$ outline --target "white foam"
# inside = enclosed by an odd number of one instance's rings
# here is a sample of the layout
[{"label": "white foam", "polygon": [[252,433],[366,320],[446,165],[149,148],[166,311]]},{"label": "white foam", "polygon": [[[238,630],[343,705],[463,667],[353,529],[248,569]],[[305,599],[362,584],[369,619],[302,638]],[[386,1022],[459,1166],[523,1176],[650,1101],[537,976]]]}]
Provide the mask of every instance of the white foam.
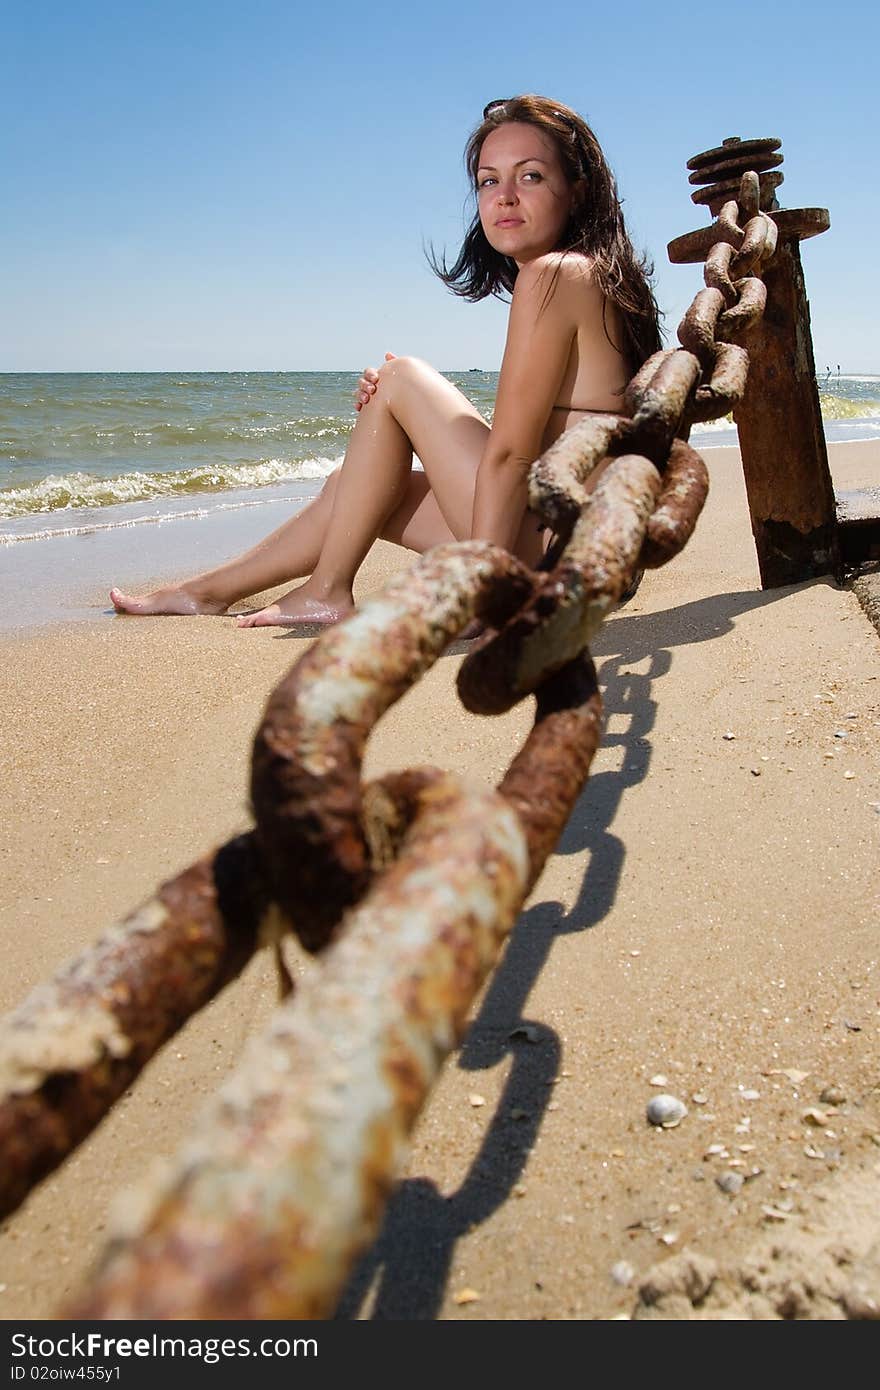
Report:
[{"label": "white foam", "polygon": [[267,496],[221,502],[213,501],[205,507],[191,507],[159,512],[143,513],[136,515],[115,516],[105,519],[84,521],[76,525],[47,527],[25,532],[0,532],[0,547],[13,545],[22,542],[91,535],[181,520],[199,519],[223,512],[232,512],[281,503],[289,503],[293,509],[298,509],[309,499],[308,495],[280,496],[274,488]]},{"label": "white foam", "polygon": [[206,466],[165,473],[133,472],[106,478],[82,471],[61,475],[52,474],[33,484],[0,492],[0,518],[9,519],[83,508],[129,504],[202,492],[209,496],[214,488],[225,491],[243,488],[258,488],[273,484],[324,479],[342,462],[341,457],[316,456],[297,461],[272,458],[252,464]]}]

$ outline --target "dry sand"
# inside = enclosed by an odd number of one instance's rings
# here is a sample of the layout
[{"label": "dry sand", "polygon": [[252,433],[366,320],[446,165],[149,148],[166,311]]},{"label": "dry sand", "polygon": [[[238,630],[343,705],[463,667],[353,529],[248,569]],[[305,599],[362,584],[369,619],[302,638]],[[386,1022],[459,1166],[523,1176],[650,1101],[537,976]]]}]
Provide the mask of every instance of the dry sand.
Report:
[{"label": "dry sand", "polygon": [[[425,1108],[382,1238],[352,1281],[341,1317],[513,1319],[876,1317],[880,1308],[880,996],[877,859],[880,830],[880,641],[854,594],[824,580],[761,593],[736,450],[708,450],[712,495],[690,546],[608,622],[594,647],[605,699],[606,731],[589,783],[474,1013],[472,1027]],[[268,691],[307,644],[275,630],[240,631],[228,620],[98,619],[3,638],[5,796],[2,1008],[7,1008],[190,861],[249,823],[246,795],[249,743]],[[82,1282],[100,1247],[111,1202],[177,1142],[276,1002],[273,965],[262,956],[160,1054],[92,1137],[0,1230],[0,1317],[48,1319]],[[428,761],[494,783],[531,724],[527,706],[497,720],[476,720],[458,707],[453,680],[460,659],[449,655],[385,718],[368,746],[368,774]],[[837,487],[877,483],[880,445],[832,447]],[[658,1131],[645,1121],[646,1102],[661,1089],[683,1098],[689,1113],[677,1128]],[[363,593],[407,559],[381,547],[363,571]],[[741,1190],[725,1193],[716,1180],[738,1173]],[[292,950],[295,971],[311,968]]]}]

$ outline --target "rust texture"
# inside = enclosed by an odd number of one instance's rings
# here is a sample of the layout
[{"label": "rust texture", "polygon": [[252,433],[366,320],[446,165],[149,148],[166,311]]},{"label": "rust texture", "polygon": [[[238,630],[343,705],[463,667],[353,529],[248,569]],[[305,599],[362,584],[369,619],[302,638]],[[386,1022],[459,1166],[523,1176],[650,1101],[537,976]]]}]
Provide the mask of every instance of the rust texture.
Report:
[{"label": "rust texture", "polygon": [[[756,172],[747,169],[739,174],[740,184],[737,199],[740,217],[749,220],[753,219],[758,215],[760,208],[760,181]],[[748,237],[748,225],[744,230],[744,244]]]},{"label": "rust texture", "polygon": [[742,245],[744,233],[738,223],[739,209],[735,199],[726,201],[715,215],[715,219],[710,227],[704,227],[675,239],[667,245],[668,257],[673,264],[705,262],[709,252],[719,243],[728,243],[736,249]]},{"label": "rust texture", "polygon": [[750,359],[745,349],[734,344],[718,342],[714,345],[711,375],[706,382],[698,387],[693,401],[688,407],[687,418],[690,423],[715,419],[730,412],[744,394]]},{"label": "rust texture", "polygon": [[704,277],[707,285],[720,290],[729,309],[737,301],[737,290],[730,277],[730,264],[735,248],[729,242],[719,242],[714,245],[706,256],[705,262]]},{"label": "rust texture", "polygon": [[[730,178],[707,187],[695,190],[691,197],[694,204],[707,205],[713,214],[724,201],[736,195],[739,185],[739,175],[734,173]],[[775,197],[775,191],[784,180],[784,175],[777,170],[759,174],[759,181],[762,207],[772,207]]]},{"label": "rust texture", "polygon": [[763,137],[743,141],[738,137],[728,137],[720,145],[691,157],[686,164],[688,170],[698,171],[721,164],[723,169],[744,160],[747,168],[757,167],[749,157],[755,156],[759,159],[767,154],[779,152],[782,141],[776,137]]},{"label": "rust texture", "polygon": [[[710,184],[716,182],[719,178],[726,179],[736,178],[746,171],[756,171],[761,172],[776,168],[783,163],[783,156],[778,151],[778,142],[777,149],[771,150],[740,153],[734,158],[702,164],[689,174],[689,183],[696,185]],[[742,145],[738,148],[742,151]]]},{"label": "rust texture", "polygon": [[761,208],[766,210],[777,207],[775,191],[785,178],[778,167],[783,161],[780,141],[775,138],[742,141],[736,136],[724,141],[721,146],[693,157],[688,163],[690,184],[706,184],[691,194],[693,203],[708,206],[713,216],[718,214],[728,199],[736,197],[742,216],[751,217]]},{"label": "rust texture", "polygon": [[154,897],[32,993],[0,1025],[0,1214],[6,1215],[18,1205],[35,1183],[55,1168],[91,1130],[159,1048],[185,1020],[240,971],[252,953],[268,906],[250,834],[231,842],[163,886]]},{"label": "rust texture", "polygon": [[[642,410],[651,411],[655,402],[662,402],[664,385],[674,387],[676,400],[671,412],[680,411],[686,403],[700,376],[700,363],[693,355],[681,349],[660,351],[650,356],[630,381],[625,391],[625,401],[631,416]],[[667,404],[667,414],[671,410]]]},{"label": "rust texture", "polygon": [[387,775],[364,786],[362,802],[364,831],[369,849],[372,872],[380,872],[389,866],[398,856],[405,836],[418,809],[419,799],[426,789],[443,778],[445,774],[440,770],[429,766],[425,766]]},{"label": "rust texture", "polygon": [[633,411],[631,426],[625,436],[627,451],[644,454],[660,467],[665,466],[669,448],[683,417],[700,375],[700,362],[694,354],[682,348],[662,353],[650,359],[648,365],[656,362],[656,368],[648,380],[640,380],[640,373],[631,383],[625,396]]},{"label": "rust texture", "polygon": [[744,229],[743,243],[731,261],[730,272],[734,278],[750,275],[761,262],[769,260],[775,251],[777,243],[777,229],[773,219],[764,213],[758,212],[747,223]]},{"label": "rust texture", "polygon": [[597,415],[588,416],[562,435],[532,466],[529,477],[529,504],[545,523],[556,531],[569,532],[590,499],[586,483],[619,441],[630,422],[620,415]]},{"label": "rust texture", "polygon": [[[689,425],[732,410],[738,431],[762,587],[767,588],[796,582],[829,572],[841,574],[839,534],[816,383],[808,308],[797,240],[824,231],[830,225],[826,209],[780,210],[774,192],[782,181],[780,141],[774,139],[743,141],[733,138],[689,160],[690,182],[708,185],[692,194],[694,202],[707,203],[715,218],[712,226],[676,239],[668,246],[670,258],[675,264],[705,259],[706,286],[724,297],[725,309],[715,316],[713,300],[691,310],[680,333],[681,341],[697,353],[705,370],[707,353],[715,353],[710,381],[701,381],[687,414]],[[729,198],[737,183],[739,215],[747,219],[739,240],[732,235]]]},{"label": "rust texture", "polygon": [[773,213],[773,219],[777,226],[779,235],[784,239],[795,238],[800,241],[823,233],[830,229],[830,218],[827,208],[802,208],[800,209],[783,209]]},{"label": "rust texture", "polygon": [[438,547],[316,644],[273,691],[254,741],[251,790],[259,844],[273,893],[307,950],[319,950],[327,943],[344,910],[360,898],[370,878],[369,856],[362,823],[360,769],[367,735],[381,715],[421,676],[473,617],[498,623],[532,591],[531,573],[507,552],[477,541]]},{"label": "rust texture", "polygon": [[671,445],[669,462],[664,474],[660,493],[655,507],[647,523],[646,533],[638,561],[640,567],[657,567],[666,563],[681,551],[691,536],[708,494],[709,482],[708,470],[702,457],[683,440],[675,439]]},{"label": "rust texture", "polygon": [[723,312],[718,319],[717,332],[719,338],[725,341],[734,340],[745,333],[760,320],[765,310],[767,291],[763,280],[755,276],[749,276],[737,281],[736,288],[739,294],[739,301]]},{"label": "rust texture", "polygon": [[[530,504],[556,533],[550,559],[534,574],[506,553],[481,542],[438,547],[317,642],[272,693],[254,743],[251,790],[257,829],[238,843],[241,861],[224,891],[216,866],[198,865],[166,888],[135,927],[124,923],[119,998],[95,976],[91,995],[52,998],[31,1033],[46,1034],[34,1082],[8,1091],[15,1102],[56,1084],[47,1051],[64,1049],[80,1069],[137,1066],[188,1011],[227,979],[266,931],[292,925],[309,950],[324,949],[320,965],[281,1007],[164,1176],[143,1189],[103,1258],[90,1287],[65,1315],[84,1318],[305,1318],[330,1315],[355,1260],[375,1236],[416,1115],[446,1055],[460,1038],[468,1009],[585,783],[600,734],[601,706],[588,643],[642,566],[665,563],[687,543],[705,499],[709,478],[703,461],[685,441],[691,423],[749,403],[749,347],[774,308],[772,279],[789,246],[768,206],[766,157],[779,142],[732,142],[699,158],[713,198],[713,226],[678,242],[686,260],[699,242],[705,282],[680,328],[681,347],[657,353],[628,384],[624,414],[590,417],[558,441],[530,470]],[[474,618],[488,633],[459,671],[459,691],[466,706],[484,714],[506,710],[530,692],[536,695],[535,726],[495,792],[468,789],[435,768],[409,769],[362,788],[360,763],[373,725]],[[201,952],[196,929],[180,962],[169,944],[141,1017],[124,1015],[138,950],[128,938],[168,931],[166,919],[201,924],[199,900],[219,939]]]},{"label": "rust texture", "polygon": [[[166,1176],[128,1198],[129,1225],[114,1236],[90,1288],[63,1315],[77,1319],[269,1319],[330,1316],[353,1263],[377,1235],[388,1193],[405,1154],[409,1131],[443,1061],[461,1037],[468,1010],[519,910],[530,876],[530,857],[516,812],[495,791],[464,788],[448,775],[424,787],[401,854],[348,917],[345,930],[292,1000],[278,1009],[266,1034],[252,1041],[238,1072],[222,1088]],[[558,834],[576,791],[573,782],[555,808],[551,834]],[[576,737],[584,725],[575,713]]]},{"label": "rust texture", "polygon": [[[859,490],[837,492],[836,497],[841,567],[844,578],[851,579],[880,562],[880,488],[869,488]],[[856,590],[859,594],[861,603],[876,627],[877,596],[872,597],[865,583],[859,583]]]},{"label": "rust texture", "polygon": [[715,328],[720,314],[724,307],[724,296],[720,289],[706,288],[698,293],[679,326],[678,337],[684,348],[695,355],[704,369],[714,362]]},{"label": "rust texture", "polygon": [[515,809],[525,833],[529,856],[528,890],[534,885],[566,822],[586,779],[600,739],[602,708],[594,663],[586,652],[543,682],[537,693],[535,723],[526,743],[511,763],[498,789]]},{"label": "rust texture", "polygon": [[745,394],[735,411],[762,587],[771,589],[839,569],[835,505],[817,389],[808,308],[797,240],[785,240],[764,274],[767,302],[760,332],[749,340],[750,367]]},{"label": "rust texture", "polygon": [[700,360],[691,352],[681,349],[660,351],[649,358],[629,383],[625,394],[626,415],[598,414],[586,418],[564,434],[531,467],[529,479],[529,502],[532,509],[554,530],[568,535],[586,506],[591,505],[591,495],[596,481],[611,459],[626,454],[642,454],[662,469],[667,463],[670,446],[694,392],[700,373]]},{"label": "rust texture", "polygon": [[127,1219],[110,1243],[88,1291],[63,1313],[71,1318],[309,1318],[329,1316],[358,1256],[374,1239],[415,1118],[446,1056],[461,1037],[469,1008],[527,894],[552,850],[587,777],[600,736],[601,704],[593,662],[585,654],[549,678],[539,692],[533,730],[495,793],[467,788],[433,769],[417,769],[382,780],[364,800],[384,801],[378,817],[403,837],[400,853],[348,917],[344,931],[294,1000],[277,1011],[269,1031],[251,1044],[243,1064],[219,1094],[170,1172],[129,1199]]},{"label": "rust texture", "polygon": [[662,487],[661,475],[647,458],[624,455],[609,462],[576,525],[558,566],[537,583],[534,596],[498,635],[466,659],[459,672],[458,691],[464,705],[475,712],[496,714],[509,709],[550,675],[581,653],[632,579],[650,516]]}]

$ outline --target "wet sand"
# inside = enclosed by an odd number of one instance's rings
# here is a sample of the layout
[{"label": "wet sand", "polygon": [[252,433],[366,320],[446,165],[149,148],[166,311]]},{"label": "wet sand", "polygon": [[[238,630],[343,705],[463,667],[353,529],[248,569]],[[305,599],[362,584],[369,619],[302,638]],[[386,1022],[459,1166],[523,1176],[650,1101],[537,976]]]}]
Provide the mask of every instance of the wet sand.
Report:
[{"label": "wet sand", "polygon": [[[711,497],[690,546],[608,622],[595,645],[607,725],[590,781],[480,1000],[463,1046],[448,1064],[416,1128],[410,1159],[379,1242],[351,1282],[340,1317],[514,1319],[860,1317],[880,1306],[880,995],[877,864],[880,830],[880,639],[854,594],[826,579],[765,593],[760,590],[737,451],[709,450]],[[268,692],[309,643],[272,629],[241,631],[228,619],[112,619],[105,588],[138,575],[118,568],[98,578],[76,575],[78,621],[9,632],[2,639],[6,818],[1,891],[4,957],[0,1004],[5,1009],[204,851],[246,826],[249,744]],[[112,1202],[181,1139],[277,1001],[273,962],[263,956],[166,1046],[95,1133],[0,1229],[0,1318],[49,1318],[82,1283],[102,1244]],[[383,720],[368,745],[367,774],[428,762],[494,784],[530,726],[530,702],[494,721],[472,717],[458,706],[453,679],[461,658],[447,655]],[[831,446],[836,487],[877,485],[880,443]],[[689,1113],[674,1130],[647,1124],[646,1102],[660,1090],[682,1098]],[[383,545],[363,569],[361,595],[408,560]],[[35,564],[36,546],[22,545],[23,565]],[[312,967],[292,948],[294,974]]]}]

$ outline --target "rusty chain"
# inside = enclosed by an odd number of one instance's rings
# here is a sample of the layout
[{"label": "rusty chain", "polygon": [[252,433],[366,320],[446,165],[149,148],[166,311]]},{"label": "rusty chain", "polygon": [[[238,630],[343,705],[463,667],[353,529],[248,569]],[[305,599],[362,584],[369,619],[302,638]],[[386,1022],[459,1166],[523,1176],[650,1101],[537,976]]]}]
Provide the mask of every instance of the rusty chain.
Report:
[{"label": "rusty chain", "polygon": [[[759,177],[752,167],[705,232],[704,284],[678,328],[679,347],[654,354],[628,384],[624,413],[589,417],[561,437],[530,469],[530,506],[556,535],[547,567],[534,573],[497,546],[474,542],[438,547],[314,643],[272,693],[254,742],[251,792],[256,828],[191,867],[28,998],[0,1026],[0,1213],[7,1213],[82,1140],[165,1040],[240,970],[256,948],[292,928],[309,951],[324,951],[320,967],[279,1008],[165,1175],[140,1191],[86,1291],[64,1315],[85,1318],[300,1318],[330,1315],[357,1257],[375,1238],[412,1124],[446,1056],[461,1038],[469,1008],[585,784],[600,734],[601,702],[588,644],[641,568],[663,565],[686,545],[707,496],[708,470],[686,440],[692,424],[726,415],[743,395],[749,358],[739,341],[761,317],[766,296],[761,276],[776,247],[776,224],[759,206]],[[415,769],[362,787],[360,766],[370,729],[476,617],[489,629],[459,670],[458,692],[468,710],[485,714],[507,710],[529,693],[537,696],[534,726],[496,791],[476,790],[435,769]]]}]

